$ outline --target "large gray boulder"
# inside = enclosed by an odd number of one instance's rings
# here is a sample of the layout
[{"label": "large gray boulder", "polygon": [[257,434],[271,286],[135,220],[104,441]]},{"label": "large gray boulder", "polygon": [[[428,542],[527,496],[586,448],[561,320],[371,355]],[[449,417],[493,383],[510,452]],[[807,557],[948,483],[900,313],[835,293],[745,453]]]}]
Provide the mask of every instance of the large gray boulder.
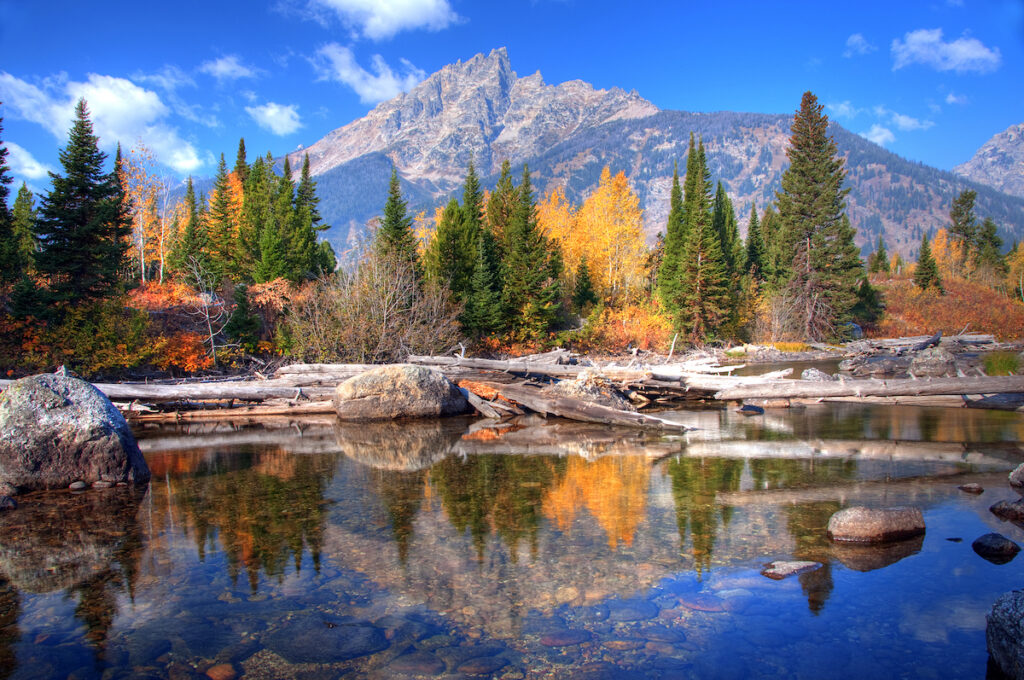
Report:
[{"label": "large gray boulder", "polygon": [[1024,680],[1024,590],[1015,590],[1000,597],[993,606],[991,612],[987,615],[986,638],[988,651],[992,660],[1007,677],[1019,680]]},{"label": "large gray boulder", "polygon": [[44,374],[18,380],[8,386],[0,397],[0,487],[5,484],[22,492],[35,490],[64,488],[76,481],[106,484],[149,482],[150,471],[124,418],[107,397],[87,382],[74,377]]},{"label": "large gray boulder", "polygon": [[636,412],[635,406],[618,391],[609,381],[590,371],[582,371],[576,379],[560,381],[542,388],[541,392],[550,397],[566,397],[623,411]]},{"label": "large gray boulder", "polygon": [[397,364],[372,369],[339,384],[334,395],[334,405],[339,418],[343,420],[384,420],[389,419],[447,416],[468,412],[469,405],[463,393],[440,372],[420,366]]},{"label": "large gray boulder", "polygon": [[837,542],[878,543],[906,539],[925,533],[925,525],[920,509],[907,507],[885,508],[871,508],[860,506],[855,506],[834,513],[828,523],[827,534],[830,539]]},{"label": "large gray boulder", "polygon": [[955,356],[941,347],[931,347],[916,353],[909,367],[909,372],[918,377],[953,377],[957,376]]}]

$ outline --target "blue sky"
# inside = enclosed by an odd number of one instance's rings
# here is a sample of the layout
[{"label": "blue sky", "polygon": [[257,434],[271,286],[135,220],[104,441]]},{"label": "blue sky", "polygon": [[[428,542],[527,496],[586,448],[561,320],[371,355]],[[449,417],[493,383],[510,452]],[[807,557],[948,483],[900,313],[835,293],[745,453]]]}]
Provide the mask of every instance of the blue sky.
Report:
[{"label": "blue sky", "polygon": [[109,151],[118,140],[127,148],[141,138],[156,155],[168,176],[210,176],[222,151],[232,162],[239,137],[244,135],[249,153],[282,153],[311,143],[451,62],[505,45],[520,77],[540,70],[549,84],[578,78],[603,88],[633,89],[662,109],[793,113],[804,90],[813,90],[834,120],[907,158],[946,169],[964,161],[993,134],[1024,120],[1024,0],[902,0],[847,2],[606,2],[602,0],[517,0],[474,2],[463,0],[182,0],[173,3],[0,0],[0,99],[13,176],[40,191],[48,186],[45,170],[58,168],[57,149],[65,144],[75,99],[86,96],[102,143]]}]

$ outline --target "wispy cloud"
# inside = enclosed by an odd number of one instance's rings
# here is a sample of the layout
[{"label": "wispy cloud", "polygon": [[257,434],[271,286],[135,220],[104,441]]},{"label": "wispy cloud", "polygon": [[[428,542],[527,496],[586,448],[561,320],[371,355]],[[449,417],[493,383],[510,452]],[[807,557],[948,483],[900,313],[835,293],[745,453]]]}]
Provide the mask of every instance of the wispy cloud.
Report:
[{"label": "wispy cloud", "polygon": [[50,166],[40,162],[27,150],[15,143],[8,141],[3,142],[9,152],[8,159],[13,176],[25,180],[38,180],[46,178],[54,169]]},{"label": "wispy cloud", "polygon": [[849,100],[846,100],[838,103],[832,103],[826,104],[826,108],[831,112],[834,117],[848,119],[856,118],[863,110],[855,107]]},{"label": "wispy cloud", "polygon": [[68,80],[65,74],[46,79],[37,85],[18,78],[6,72],[0,72],[0,99],[10,106],[16,116],[43,126],[60,142],[65,142],[73,120],[75,103],[82,97],[88,102],[95,131],[102,147],[109,151],[119,142],[129,145],[141,138],[154,151],[161,162],[181,173],[193,172],[203,164],[195,147],[181,136],[177,129],[165,121],[171,111],[156,92],[144,88],[127,79],[90,73],[84,82]]},{"label": "wispy cloud", "polygon": [[391,98],[413,87],[425,78],[426,72],[402,58],[403,74],[396,73],[380,55],[373,55],[372,60],[372,74],[357,63],[351,49],[336,43],[331,43],[319,49],[314,64],[320,74],[320,79],[331,80],[345,84],[353,89],[364,103],[377,103]]},{"label": "wispy cloud", "polygon": [[950,92],[946,95],[945,100],[946,104],[953,105],[966,105],[968,102],[968,98],[964,95],[958,95],[952,92]]},{"label": "wispy cloud", "polygon": [[191,75],[174,65],[166,65],[154,73],[137,72],[131,76],[134,82],[151,85],[163,91],[166,101],[175,113],[188,121],[212,128],[219,127],[221,123],[215,114],[205,111],[201,105],[187,103],[179,93],[182,88],[196,88],[197,84]]},{"label": "wispy cloud", "polygon": [[256,121],[258,125],[276,135],[283,136],[293,133],[302,127],[301,120],[296,105],[283,105],[271,102],[258,106],[249,106],[245,107],[246,112]]},{"label": "wispy cloud", "polygon": [[877,47],[868,42],[866,38],[860,33],[855,33],[850,35],[846,42],[846,49],[843,53],[843,57],[850,58],[857,56],[862,56],[868,54],[877,50]]},{"label": "wispy cloud", "polygon": [[219,81],[226,81],[259,77],[262,72],[257,68],[244,64],[237,55],[227,55],[214,60],[210,60],[202,63],[199,68],[201,72],[211,75]]},{"label": "wispy cloud", "polygon": [[443,30],[460,19],[447,0],[310,0],[310,8],[326,10],[336,15],[357,35],[376,41],[390,38],[402,31],[421,29],[433,31]]},{"label": "wispy cloud", "polygon": [[868,131],[859,133],[861,136],[878,145],[884,146],[895,141],[895,137],[891,130],[879,124],[873,124]]},{"label": "wispy cloud", "polygon": [[910,131],[925,130],[929,129],[936,124],[930,120],[921,120],[914,117],[893,111],[880,105],[873,108],[875,115],[887,121],[902,131]]},{"label": "wispy cloud", "polygon": [[891,46],[894,71],[913,64],[920,64],[942,71],[986,73],[994,71],[1001,65],[1001,54],[998,48],[989,48],[976,38],[962,37],[950,42],[943,41],[943,29],[919,29],[905,34],[903,40],[894,39]]}]

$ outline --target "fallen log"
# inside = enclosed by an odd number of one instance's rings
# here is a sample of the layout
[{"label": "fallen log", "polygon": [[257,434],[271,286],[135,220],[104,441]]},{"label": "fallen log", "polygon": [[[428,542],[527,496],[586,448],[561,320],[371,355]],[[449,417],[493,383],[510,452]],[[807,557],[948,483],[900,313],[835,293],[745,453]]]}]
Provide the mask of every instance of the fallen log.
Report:
[{"label": "fallen log", "polygon": [[764,381],[756,383],[738,384],[720,389],[714,396],[718,399],[726,401],[756,398],[814,398],[837,397],[893,396],[955,395],[980,395],[1010,393],[1024,393],[1024,376],[1000,376],[994,377],[901,379],[881,380],[849,380],[820,382],[797,380]]},{"label": "fallen log", "polygon": [[487,390],[495,390],[502,398],[512,401],[540,414],[549,414],[579,421],[633,427],[686,431],[690,428],[686,425],[651,415],[619,410],[562,396],[553,397],[541,394],[537,389],[522,385],[511,385],[481,382]]},{"label": "fallen log", "polygon": [[[231,382],[164,384],[111,383],[92,383],[95,387],[105,394],[110,400],[136,400],[149,403],[181,401],[212,400],[228,401],[232,400],[260,402],[275,398],[321,400],[330,398],[333,394],[333,388],[325,387],[299,388],[286,383],[275,381],[233,381]],[[0,389],[4,388],[12,381],[8,380],[0,380]]]}]

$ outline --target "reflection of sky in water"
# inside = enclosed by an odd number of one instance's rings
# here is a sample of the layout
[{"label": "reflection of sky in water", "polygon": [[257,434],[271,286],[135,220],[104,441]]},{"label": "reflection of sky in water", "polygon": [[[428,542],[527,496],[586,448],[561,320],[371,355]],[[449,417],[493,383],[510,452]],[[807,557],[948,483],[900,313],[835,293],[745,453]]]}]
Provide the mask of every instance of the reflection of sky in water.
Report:
[{"label": "reflection of sky in water", "polygon": [[[452,675],[494,666],[500,675],[761,677],[980,676],[985,665],[984,616],[998,595],[1019,585],[1016,562],[997,567],[974,555],[969,543],[990,530],[1024,541],[1024,531],[992,518],[987,506],[1012,495],[1004,478],[1020,457],[1020,421],[1005,414],[838,405],[751,419],[720,410],[678,415],[701,422],[702,432],[667,438],[555,421],[495,430],[456,421],[357,429],[310,424],[303,427],[238,429],[221,425],[140,434],[155,479],[131,521],[95,522],[76,539],[97,549],[83,550],[74,572],[91,576],[65,590],[1,550],[0,576],[0,661],[18,659],[0,670],[0,677],[186,676],[222,662],[248,677],[284,677],[300,672],[390,676],[409,667]],[[929,529],[923,541],[867,553],[836,548],[823,537],[826,520],[840,507],[856,504],[922,506]],[[758,574],[763,563],[776,559],[810,559],[825,565],[816,571],[774,582]],[[989,489],[981,498],[962,494],[955,485],[976,479]],[[325,660],[341,630],[356,648]],[[40,546],[19,534],[41,557],[62,552],[59,539]]]}]

